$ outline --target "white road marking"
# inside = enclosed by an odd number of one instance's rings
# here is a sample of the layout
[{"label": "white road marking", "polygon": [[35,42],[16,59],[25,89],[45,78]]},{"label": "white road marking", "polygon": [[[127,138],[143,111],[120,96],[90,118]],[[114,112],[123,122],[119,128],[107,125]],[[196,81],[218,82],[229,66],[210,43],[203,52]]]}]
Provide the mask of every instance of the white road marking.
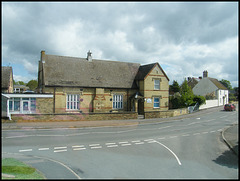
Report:
[{"label": "white road marking", "polygon": [[138,142],[142,142],[139,140],[134,140],[136,141],[131,141],[131,142],[135,143]]},{"label": "white road marking", "polygon": [[213,133],[217,131],[215,131],[210,131],[210,133]]},{"label": "white road marking", "polygon": [[72,148],[75,148],[84,147],[84,145],[76,145],[72,146]]},{"label": "white road marking", "polygon": [[32,149],[27,149],[23,150],[19,150],[19,152],[23,152],[32,151]]},{"label": "white road marking", "polygon": [[157,143],[163,146],[164,147],[173,154],[177,161],[180,166],[181,164],[181,163],[179,159],[175,153],[169,148],[165,145],[155,140],[155,143]]},{"label": "white road marking", "polygon": [[87,148],[83,147],[81,148],[76,148],[72,149],[75,151],[80,150],[85,150]]},{"label": "white road marking", "polygon": [[90,144],[89,146],[91,147],[92,146],[99,146],[101,144]]},{"label": "white road marking", "polygon": [[63,152],[68,150],[66,149],[62,150],[54,150],[54,152]]},{"label": "white road marking", "polygon": [[68,147],[54,147],[54,149],[66,149]]},{"label": "white road marking", "polygon": [[154,139],[145,139],[147,140],[143,140],[146,141],[154,141]]},{"label": "white road marking", "polygon": [[144,144],[144,142],[138,142],[134,143],[138,145],[139,144]]},{"label": "white road marking", "polygon": [[222,129],[218,129],[220,130],[216,130],[220,132],[221,130],[222,132]]},{"label": "white road marking", "polygon": [[119,142],[119,144],[121,144],[130,143],[127,141],[123,141],[125,142]]},{"label": "white road marking", "polygon": [[200,135],[202,133],[195,133],[192,135]]},{"label": "white road marking", "polygon": [[128,143],[126,144],[121,144],[121,146],[130,146],[132,144]]},{"label": "white road marking", "polygon": [[118,145],[109,145],[106,147],[118,147]]},{"label": "white road marking", "polygon": [[91,147],[91,149],[95,149],[102,148],[102,146],[94,146],[96,147]]},{"label": "white road marking", "polygon": [[39,148],[38,150],[40,151],[49,150],[49,148]]},{"label": "white road marking", "polygon": [[184,136],[191,136],[188,134],[184,134],[186,135],[181,135]]},{"label": "white road marking", "polygon": [[157,138],[160,139],[165,139],[165,137],[159,137],[161,138]]},{"label": "white road marking", "polygon": [[117,143],[105,143],[105,145],[110,145],[115,144]]},{"label": "white road marking", "polygon": [[209,132],[202,132],[202,134],[207,134]]}]

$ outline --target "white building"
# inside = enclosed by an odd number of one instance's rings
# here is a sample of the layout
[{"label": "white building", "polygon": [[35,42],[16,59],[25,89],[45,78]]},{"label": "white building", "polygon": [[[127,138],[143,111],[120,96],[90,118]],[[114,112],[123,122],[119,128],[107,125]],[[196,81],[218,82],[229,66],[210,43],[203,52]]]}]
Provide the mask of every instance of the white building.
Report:
[{"label": "white building", "polygon": [[205,103],[209,105],[203,105],[204,108],[219,106],[227,104],[229,101],[229,92],[227,88],[220,82],[216,79],[208,77],[208,73],[209,72],[205,71],[203,73],[203,78],[194,86],[192,90],[195,95],[207,96],[211,97],[211,100],[207,100]]}]

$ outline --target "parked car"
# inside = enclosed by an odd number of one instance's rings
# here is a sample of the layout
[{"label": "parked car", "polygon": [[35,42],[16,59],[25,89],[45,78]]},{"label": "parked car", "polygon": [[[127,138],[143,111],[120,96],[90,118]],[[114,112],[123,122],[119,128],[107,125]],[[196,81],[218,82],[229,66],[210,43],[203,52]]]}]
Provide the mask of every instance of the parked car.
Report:
[{"label": "parked car", "polygon": [[224,110],[227,111],[235,111],[236,109],[235,105],[233,104],[225,104],[224,106]]}]

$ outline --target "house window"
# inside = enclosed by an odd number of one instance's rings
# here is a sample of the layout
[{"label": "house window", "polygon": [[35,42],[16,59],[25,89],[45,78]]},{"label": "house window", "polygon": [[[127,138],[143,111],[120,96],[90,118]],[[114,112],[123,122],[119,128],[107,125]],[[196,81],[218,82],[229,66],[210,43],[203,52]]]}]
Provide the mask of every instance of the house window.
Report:
[{"label": "house window", "polygon": [[154,97],[154,108],[160,108],[160,98],[158,97]]},{"label": "house window", "polygon": [[70,110],[79,110],[79,98],[80,98],[79,94],[68,94],[67,97],[67,109]]},{"label": "house window", "polygon": [[160,90],[160,79],[154,79],[154,90]]},{"label": "house window", "polygon": [[122,109],[123,107],[123,95],[113,95],[113,109]]},{"label": "house window", "polygon": [[30,106],[31,112],[37,111],[36,110],[36,98],[31,98],[30,100],[31,108]]}]

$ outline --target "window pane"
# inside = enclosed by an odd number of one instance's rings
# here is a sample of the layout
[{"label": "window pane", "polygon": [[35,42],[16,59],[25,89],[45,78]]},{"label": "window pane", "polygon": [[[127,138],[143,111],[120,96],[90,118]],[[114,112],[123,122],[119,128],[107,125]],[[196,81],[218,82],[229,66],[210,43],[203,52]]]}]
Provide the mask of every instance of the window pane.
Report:
[{"label": "window pane", "polygon": [[36,111],[36,98],[31,98],[31,111]]},{"label": "window pane", "polygon": [[11,101],[9,101],[9,111],[12,111],[12,106],[13,102]]},{"label": "window pane", "polygon": [[[20,111],[20,101],[18,101],[14,100],[14,111]],[[20,99],[19,98],[19,100],[20,100]]]},{"label": "window pane", "polygon": [[29,103],[27,102],[23,102],[23,109],[24,111],[28,111],[29,109]]}]

